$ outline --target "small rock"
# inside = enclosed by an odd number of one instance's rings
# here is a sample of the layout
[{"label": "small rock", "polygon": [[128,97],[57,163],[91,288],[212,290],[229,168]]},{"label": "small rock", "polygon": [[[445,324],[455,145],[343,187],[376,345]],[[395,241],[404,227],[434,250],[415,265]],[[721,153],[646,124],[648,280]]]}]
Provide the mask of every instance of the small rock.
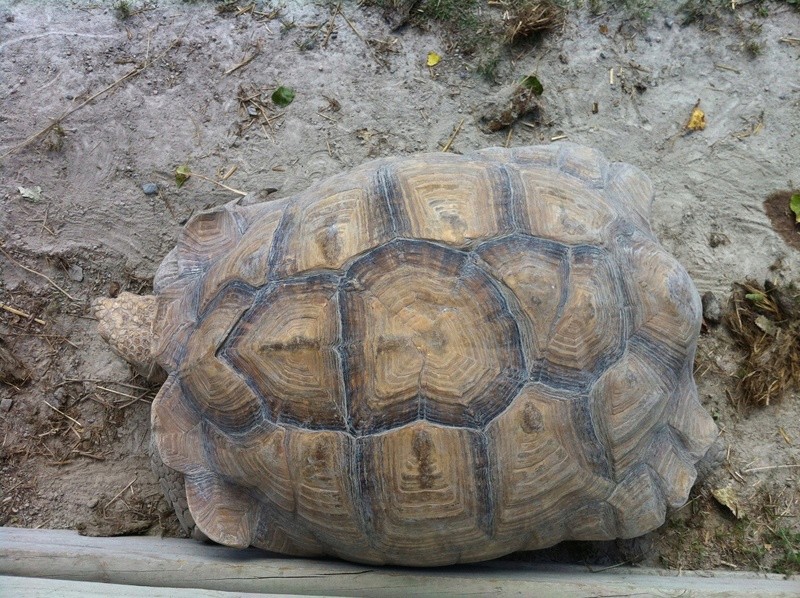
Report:
[{"label": "small rock", "polygon": [[712,291],[708,291],[702,295],[701,302],[702,300],[703,317],[708,324],[713,325],[717,325],[720,323],[722,316],[722,309],[719,301]]},{"label": "small rock", "polygon": [[724,234],[715,232],[710,234],[709,241],[709,247],[715,248],[719,246],[728,244],[730,241],[728,237]]},{"label": "small rock", "polygon": [[68,275],[70,279],[76,282],[82,282],[84,277],[83,271],[81,266],[75,265],[71,265],[68,270]]},{"label": "small rock", "polygon": [[55,390],[53,394],[53,398],[54,402],[57,407],[63,407],[66,397],[66,393],[62,386]]},{"label": "small rock", "polygon": [[675,22],[673,18],[669,17],[668,17],[664,19],[664,24],[666,27],[671,29],[674,25]]},{"label": "small rock", "polygon": [[158,186],[156,183],[148,182],[142,185],[142,190],[145,195],[154,195],[158,193]]},{"label": "small rock", "polygon": [[0,400],[0,412],[6,413],[11,409],[12,403],[12,399],[7,398],[3,398],[5,399]]},{"label": "small rock", "polygon": [[87,503],[87,507],[91,509],[93,509],[98,505],[99,501],[97,498],[93,498]]},{"label": "small rock", "polygon": [[251,104],[247,106],[247,110],[248,114],[252,117],[254,117],[258,116],[259,112],[257,108]]}]

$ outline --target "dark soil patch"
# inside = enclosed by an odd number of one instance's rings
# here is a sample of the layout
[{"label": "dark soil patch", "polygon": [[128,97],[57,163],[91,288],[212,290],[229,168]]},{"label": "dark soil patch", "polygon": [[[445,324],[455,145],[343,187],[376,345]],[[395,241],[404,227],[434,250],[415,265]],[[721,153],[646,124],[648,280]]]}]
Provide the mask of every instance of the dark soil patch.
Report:
[{"label": "dark soil patch", "polygon": [[795,249],[800,250],[800,224],[796,222],[796,216],[789,208],[792,195],[800,193],[800,190],[782,190],[772,193],[764,202],[764,208],[766,213],[770,219],[773,228],[784,240],[787,244]]}]

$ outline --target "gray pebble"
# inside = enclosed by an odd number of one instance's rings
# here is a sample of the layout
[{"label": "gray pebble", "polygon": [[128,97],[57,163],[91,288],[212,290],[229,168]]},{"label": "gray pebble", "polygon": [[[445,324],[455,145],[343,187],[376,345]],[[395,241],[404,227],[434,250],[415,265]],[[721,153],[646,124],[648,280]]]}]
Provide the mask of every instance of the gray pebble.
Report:
[{"label": "gray pebble", "polygon": [[57,407],[63,407],[66,397],[66,393],[63,387],[58,387],[54,392],[53,397],[53,401]]},{"label": "gray pebble", "polygon": [[711,325],[716,325],[720,323],[722,316],[722,309],[719,301],[712,291],[708,291],[702,295],[701,302],[702,300],[703,316],[706,322]]},{"label": "gray pebble", "polygon": [[158,185],[155,183],[149,182],[142,185],[142,191],[147,195],[154,195],[158,193]]},{"label": "gray pebble", "polygon": [[7,398],[3,398],[5,399],[0,400],[0,412],[7,413],[10,409],[12,405],[12,399]]},{"label": "gray pebble", "polygon": [[93,498],[87,503],[87,507],[91,509],[95,508],[98,505],[99,501],[97,498]]},{"label": "gray pebble", "polygon": [[83,271],[81,267],[77,265],[71,265],[68,271],[68,275],[70,279],[76,282],[81,282],[84,277]]},{"label": "gray pebble", "polygon": [[670,17],[666,17],[668,18],[665,18],[664,23],[666,27],[671,29],[674,25],[674,19]]}]

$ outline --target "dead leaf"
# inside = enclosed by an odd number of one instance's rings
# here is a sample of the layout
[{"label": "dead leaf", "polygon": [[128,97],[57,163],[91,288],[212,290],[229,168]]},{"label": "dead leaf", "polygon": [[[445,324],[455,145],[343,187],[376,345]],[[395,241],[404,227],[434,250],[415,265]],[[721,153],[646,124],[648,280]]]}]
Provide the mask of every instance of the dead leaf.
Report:
[{"label": "dead leaf", "polygon": [[743,515],[740,509],[738,498],[735,491],[730,485],[724,488],[712,489],[711,492],[715,499],[722,505],[728,508],[737,519],[741,519]]},{"label": "dead leaf", "polygon": [[775,336],[777,329],[775,323],[764,315],[761,315],[755,318],[755,323],[757,327],[770,336]]},{"label": "dead leaf", "polygon": [[426,63],[428,67],[432,67],[437,65],[441,60],[441,56],[435,52],[431,51],[427,55],[427,59]]},{"label": "dead leaf", "polygon": [[699,107],[700,102],[699,99],[697,103],[693,109],[690,118],[686,126],[687,130],[692,131],[704,130],[706,126],[705,114]]},{"label": "dead leaf", "polygon": [[18,189],[18,190],[22,197],[30,201],[35,202],[40,202],[42,199],[42,192],[41,187],[37,186],[31,188],[19,187]]}]

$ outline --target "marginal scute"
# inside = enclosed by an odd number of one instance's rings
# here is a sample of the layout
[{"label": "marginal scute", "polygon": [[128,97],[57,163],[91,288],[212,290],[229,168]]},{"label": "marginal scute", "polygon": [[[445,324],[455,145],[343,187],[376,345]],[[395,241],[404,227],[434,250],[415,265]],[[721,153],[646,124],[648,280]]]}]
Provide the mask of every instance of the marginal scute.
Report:
[{"label": "marginal scute", "polygon": [[511,152],[514,162],[533,166],[557,169],[560,146],[557,144],[532,146],[513,148]]},{"label": "marginal scute", "polygon": [[162,289],[157,296],[155,321],[157,329],[153,341],[153,355],[157,362],[169,372],[176,370],[183,361],[188,340],[197,323],[197,292],[198,284],[196,278],[188,277],[182,279],[178,279]]},{"label": "marginal scute", "polygon": [[618,246],[614,251],[622,270],[629,273],[625,279],[626,293],[630,298],[633,327],[633,332],[628,345],[637,345],[652,356],[651,367],[657,368],[661,376],[674,381],[686,362],[692,361],[702,318],[702,310],[699,296],[689,276],[680,264],[653,242],[638,234],[628,241],[618,240]]},{"label": "marginal scute", "polygon": [[217,208],[196,214],[191,218],[179,236],[177,247],[177,265],[179,277],[198,275],[204,274],[210,264],[233,248],[242,236],[236,220],[226,206]]},{"label": "marginal scute", "polygon": [[345,423],[345,403],[342,391],[341,370],[337,348],[340,336],[338,312],[337,280],[328,278],[310,278],[279,284],[260,293],[255,304],[238,323],[221,353],[222,357],[256,388],[267,404],[271,421],[305,425],[311,428],[332,427],[343,430]]},{"label": "marginal scute", "polygon": [[649,450],[645,455],[645,459],[659,478],[661,490],[670,508],[678,508],[685,504],[692,486],[696,478],[696,470],[692,463],[687,459],[688,455],[679,450],[671,431],[667,426],[662,426],[654,436]]},{"label": "marginal scute", "polygon": [[186,492],[190,511],[199,529],[212,541],[236,548],[246,548],[252,543],[254,531],[258,520],[260,507],[258,502],[242,487],[230,483],[215,474],[208,474],[187,475],[186,480]]},{"label": "marginal scute", "polygon": [[151,428],[155,441],[155,446],[163,463],[169,467],[184,474],[198,474],[207,472],[209,467],[205,457],[204,445],[205,435],[202,421],[200,415],[190,407],[181,390],[178,377],[172,374],[165,382],[153,402],[151,410]]},{"label": "marginal scute", "polygon": [[569,536],[569,528],[563,514],[583,506],[587,500],[605,500],[613,489],[613,482],[607,477],[606,466],[598,452],[599,447],[578,401],[568,400],[542,385],[530,384],[524,388],[511,406],[488,426],[486,434],[490,442],[490,453],[495,460],[493,485],[498,495],[495,529],[495,537],[514,544],[513,549],[537,549],[553,545]]},{"label": "marginal scute", "polygon": [[607,197],[614,202],[620,216],[637,226],[646,235],[652,238],[652,231],[649,223],[650,211],[654,195],[653,183],[640,169],[628,164],[616,163],[610,165],[608,171],[608,178],[605,189]]},{"label": "marginal scute", "polygon": [[559,145],[558,161],[560,169],[564,172],[577,177],[594,187],[603,187],[605,183],[608,169],[608,162],[598,150],[591,148],[567,143]]},{"label": "marginal scute", "polygon": [[179,277],[178,261],[177,256],[177,246],[166,255],[156,272],[153,282],[153,290],[156,295],[160,294],[168,287],[177,281]]},{"label": "marginal scute", "polygon": [[698,399],[697,389],[691,373],[691,368],[687,366],[683,378],[676,388],[673,399],[672,412],[669,417],[669,424],[676,434],[676,440],[680,442],[683,450],[690,454],[694,461],[700,460],[719,435],[719,431],[713,419],[700,403]]},{"label": "marginal scute", "polygon": [[654,473],[648,465],[641,464],[629,472],[625,478],[620,482],[607,501],[615,510],[617,521],[617,538],[634,538],[658,527],[663,524],[666,514],[666,504],[664,499],[661,495],[659,486],[653,479]]},{"label": "marginal scute", "polygon": [[510,200],[507,182],[500,169],[488,162],[468,161],[444,154],[432,154],[423,160],[398,163],[391,171],[391,177],[397,189],[398,235],[402,237],[434,240],[456,247],[467,247],[481,240],[500,235],[511,230],[510,215]]},{"label": "marginal scute", "polygon": [[419,422],[412,425],[360,439],[363,497],[368,503],[375,531],[373,541],[377,551],[392,555],[394,560],[410,565],[429,566],[457,562],[461,554],[482,552],[491,532],[480,524],[480,520],[490,520],[492,505],[487,495],[488,488],[486,456],[480,451],[479,433],[460,428],[447,428]]},{"label": "marginal scute", "polygon": [[670,389],[666,382],[653,371],[649,358],[636,348],[629,348],[625,355],[608,369],[594,385],[590,397],[594,420],[601,432],[618,478],[624,477],[629,469],[641,462],[642,441],[651,438],[655,429],[661,425],[670,399]]},{"label": "marginal scute", "polygon": [[297,504],[296,498],[292,485],[292,474],[288,452],[286,446],[288,432],[283,428],[268,422],[264,422],[243,434],[229,435],[213,426],[207,427],[206,446],[209,462],[213,470],[231,482],[250,490],[251,494],[285,512],[294,512]]},{"label": "marginal scute", "polygon": [[570,540],[593,541],[604,541],[616,539],[617,531],[615,525],[615,516],[613,508],[606,502],[597,500],[590,502],[566,514],[566,528],[567,532],[566,539]]},{"label": "marginal scute", "polygon": [[269,508],[268,504],[263,504],[253,536],[252,545],[265,550],[282,554],[301,557],[319,557],[326,554],[326,550],[308,530],[298,525],[292,513],[284,513],[276,509]]}]

